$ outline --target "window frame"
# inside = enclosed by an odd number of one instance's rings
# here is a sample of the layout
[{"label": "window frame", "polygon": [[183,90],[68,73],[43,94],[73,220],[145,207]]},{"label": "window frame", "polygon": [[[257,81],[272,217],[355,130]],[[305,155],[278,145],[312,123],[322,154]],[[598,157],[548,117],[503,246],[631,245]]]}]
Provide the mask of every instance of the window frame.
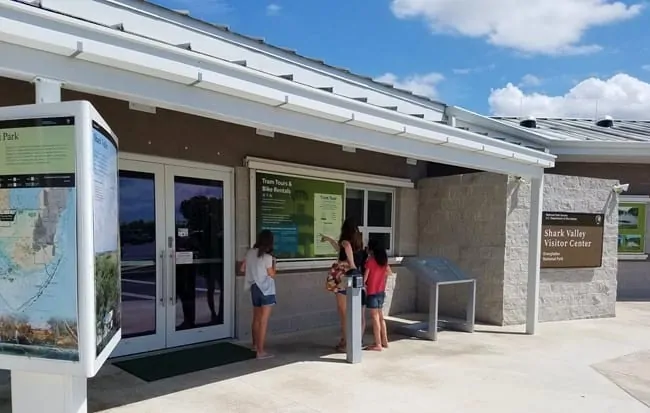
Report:
[{"label": "window frame", "polygon": [[[387,249],[387,252],[390,257],[394,256],[395,244],[395,231],[396,209],[396,188],[367,184],[351,183],[347,183],[346,188],[346,205],[347,203],[347,190],[363,191],[363,223],[358,223],[359,229],[362,233],[364,245],[367,245],[370,233],[384,234],[388,234],[390,238],[390,244]],[[369,199],[368,192],[386,193],[391,195],[391,201],[390,205],[391,211],[391,218],[390,227],[376,226],[368,226],[368,203]],[[347,208],[343,208],[345,209],[347,213]]]},{"label": "window frame", "polygon": [[[411,179],[369,174],[294,163],[247,156],[244,160],[244,165],[249,184],[248,193],[248,209],[249,245],[253,244],[257,235],[255,231],[256,225],[256,176],[257,172],[277,173],[291,175],[304,176],[310,178],[322,178],[328,180],[340,180],[346,183],[346,189],[353,187],[363,190],[368,189],[389,192],[393,192],[391,240],[393,250],[388,253],[394,253],[396,243],[395,236],[395,227],[397,210],[396,209],[397,202],[396,197],[398,188],[415,188],[415,185]],[[306,259],[298,261],[290,261],[278,260],[278,267],[279,271],[319,270],[329,268],[332,259]],[[398,264],[402,261],[401,257],[390,256],[389,263]],[[235,215],[235,220],[239,219]]]},{"label": "window frame", "polygon": [[622,204],[646,204],[644,221],[646,226],[644,230],[644,251],[639,253],[631,252],[618,252],[618,260],[623,261],[642,261],[647,259],[649,255],[648,252],[650,248],[648,242],[650,239],[650,231],[648,231],[649,221],[648,223],[648,218],[650,218],[650,196],[646,195],[620,195],[618,201],[618,207]]}]

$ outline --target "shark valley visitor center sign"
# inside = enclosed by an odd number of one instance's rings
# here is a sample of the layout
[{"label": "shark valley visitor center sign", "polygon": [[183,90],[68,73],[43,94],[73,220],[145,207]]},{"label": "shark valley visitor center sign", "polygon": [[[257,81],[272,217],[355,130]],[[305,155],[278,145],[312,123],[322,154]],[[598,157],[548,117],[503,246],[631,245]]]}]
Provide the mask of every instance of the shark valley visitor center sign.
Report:
[{"label": "shark valley visitor center sign", "polygon": [[542,225],[541,268],[596,268],[602,266],[602,261],[604,226],[604,214],[575,213],[559,212],[543,212]]}]

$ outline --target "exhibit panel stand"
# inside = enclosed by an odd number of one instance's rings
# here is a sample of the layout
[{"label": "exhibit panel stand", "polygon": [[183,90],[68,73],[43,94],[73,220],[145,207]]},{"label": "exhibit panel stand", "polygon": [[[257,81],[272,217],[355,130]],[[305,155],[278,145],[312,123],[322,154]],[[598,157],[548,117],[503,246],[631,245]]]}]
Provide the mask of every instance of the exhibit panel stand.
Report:
[{"label": "exhibit panel stand", "polygon": [[[474,333],[475,321],[476,287],[476,280],[468,277],[456,266],[450,261],[445,258],[438,257],[424,258],[412,257],[404,260],[403,264],[419,278],[425,281],[429,287],[429,312],[427,321],[407,325],[399,328],[399,332],[407,336],[430,340],[437,341],[439,329],[444,329]],[[459,285],[467,285],[467,299],[464,319],[452,317],[440,317],[439,310],[439,299],[442,286]]]},{"label": "exhibit panel stand", "polygon": [[[81,101],[6,107],[0,109],[0,211],[3,215],[0,230],[0,268],[13,268],[11,273],[0,271],[0,316],[11,328],[0,331],[0,369],[11,370],[12,413],[87,413],[87,378],[94,377],[121,339],[119,248],[117,139],[106,123],[89,102]],[[39,101],[46,101],[56,94],[56,83],[41,79],[37,81]],[[26,239],[19,255],[14,254],[15,239]],[[46,227],[53,222],[58,224],[54,227]]]},{"label": "exhibit panel stand", "polygon": [[59,375],[11,370],[12,413],[33,413],[37,412],[60,413],[87,413],[87,378],[83,376]]}]

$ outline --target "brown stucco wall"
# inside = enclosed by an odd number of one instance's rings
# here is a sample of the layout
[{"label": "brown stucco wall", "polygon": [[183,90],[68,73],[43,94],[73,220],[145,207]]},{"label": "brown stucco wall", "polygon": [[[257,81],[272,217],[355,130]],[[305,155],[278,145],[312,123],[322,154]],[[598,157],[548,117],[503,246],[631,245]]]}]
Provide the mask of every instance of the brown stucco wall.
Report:
[{"label": "brown stucco wall", "polygon": [[[424,163],[414,166],[408,165],[405,159],[380,153],[358,150],[354,153],[343,152],[340,146],[276,133],[275,139],[257,135],[252,128],[158,108],[155,115],[129,109],[129,102],[64,90],[61,100],[88,100],[95,106],[112,128],[120,140],[121,151],[201,162],[233,167],[242,166],[244,157],[250,156],[302,164],[380,175],[414,179],[425,174],[426,167]],[[0,106],[34,103],[34,86],[29,83],[0,77]]]},{"label": "brown stucco wall", "polygon": [[556,164],[555,168],[548,170],[546,173],[607,179],[616,179],[623,183],[629,183],[630,187],[628,192],[623,195],[650,195],[650,164],[596,163],[561,162]]}]

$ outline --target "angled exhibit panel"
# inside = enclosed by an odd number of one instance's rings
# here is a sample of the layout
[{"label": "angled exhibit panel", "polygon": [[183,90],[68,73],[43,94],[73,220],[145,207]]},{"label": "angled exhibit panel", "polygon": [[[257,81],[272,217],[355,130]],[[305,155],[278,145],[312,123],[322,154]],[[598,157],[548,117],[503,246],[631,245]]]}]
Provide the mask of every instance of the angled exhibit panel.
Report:
[{"label": "angled exhibit panel", "polygon": [[[400,332],[409,336],[436,341],[439,329],[445,329],[469,332],[473,332],[475,323],[476,287],[476,280],[469,277],[448,259],[441,257],[408,257],[401,262],[421,280],[429,286],[429,308],[428,321],[400,327]],[[452,285],[458,285],[464,283],[467,287],[467,302],[464,320],[451,317],[440,317],[439,310],[439,301],[441,286]]]}]

